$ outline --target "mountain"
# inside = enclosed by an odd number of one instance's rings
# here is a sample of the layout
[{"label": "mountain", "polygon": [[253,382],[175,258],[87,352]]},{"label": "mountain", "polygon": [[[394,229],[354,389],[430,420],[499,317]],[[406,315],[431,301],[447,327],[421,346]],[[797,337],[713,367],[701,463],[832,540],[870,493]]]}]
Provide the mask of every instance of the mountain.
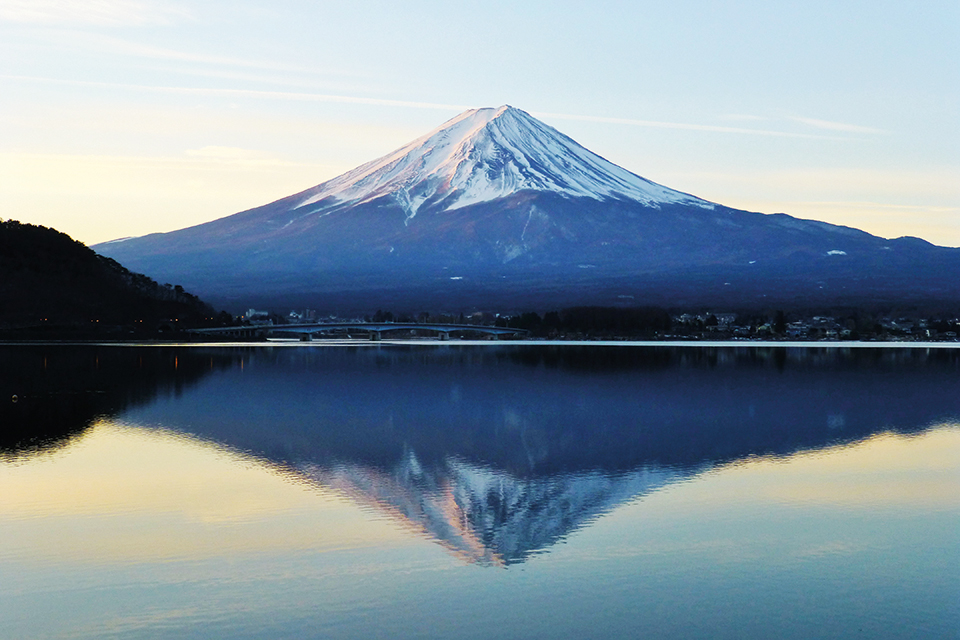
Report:
[{"label": "mountain", "polygon": [[212,301],[237,308],[254,305],[307,306],[338,312],[367,311],[379,307],[413,311],[482,308],[504,311],[592,304],[730,305],[907,303],[956,304],[960,301],[960,249],[941,248],[915,238],[883,239],[855,229],[778,214],[768,215],[729,208],[653,183],[606,160],[519,109],[505,106],[467,111],[398,150],[312,188],[269,204],[187,229],[96,245],[93,249],[162,280],[180,282]]},{"label": "mountain", "polygon": [[186,323],[213,316],[213,309],[179,286],[162,286],[148,277],[128,270],[114,260],[99,255],[85,245],[54,229],[8,220],[0,222],[0,331],[15,338],[38,334],[42,336],[56,332],[58,336],[84,334],[102,334],[123,325],[125,337],[132,329],[136,334],[155,333],[160,322],[170,324],[173,319]]}]

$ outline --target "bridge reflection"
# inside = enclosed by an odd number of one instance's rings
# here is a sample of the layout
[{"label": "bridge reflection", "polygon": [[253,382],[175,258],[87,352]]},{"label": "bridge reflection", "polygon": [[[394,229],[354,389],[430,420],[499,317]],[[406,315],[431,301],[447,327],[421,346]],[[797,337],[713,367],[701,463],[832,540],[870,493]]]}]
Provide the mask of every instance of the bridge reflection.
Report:
[{"label": "bridge reflection", "polygon": [[297,336],[304,341],[310,341],[315,335],[331,333],[347,333],[351,338],[360,334],[374,341],[382,340],[382,335],[401,332],[434,335],[441,340],[448,340],[451,335],[478,334],[499,338],[506,337],[520,337],[529,334],[527,330],[515,328],[457,324],[380,322],[343,322],[341,323],[324,323],[281,325],[259,325],[195,329],[190,331],[194,335],[217,337],[264,338],[273,335],[286,335]]}]

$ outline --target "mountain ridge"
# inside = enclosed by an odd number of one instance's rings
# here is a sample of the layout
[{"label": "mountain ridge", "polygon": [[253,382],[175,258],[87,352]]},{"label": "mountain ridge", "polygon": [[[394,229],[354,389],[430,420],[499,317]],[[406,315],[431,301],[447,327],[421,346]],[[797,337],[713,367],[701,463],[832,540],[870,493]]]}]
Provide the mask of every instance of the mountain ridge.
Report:
[{"label": "mountain ridge", "polygon": [[180,281],[221,306],[285,304],[364,312],[388,303],[409,308],[523,310],[525,304],[560,307],[582,304],[771,304],[930,300],[960,303],[960,251],[906,239],[886,240],[852,228],[780,215],[740,211],[659,185],[606,160],[519,109],[505,106],[467,111],[395,151],[309,189],[262,206],[190,228],[94,246],[98,251],[160,278]]}]

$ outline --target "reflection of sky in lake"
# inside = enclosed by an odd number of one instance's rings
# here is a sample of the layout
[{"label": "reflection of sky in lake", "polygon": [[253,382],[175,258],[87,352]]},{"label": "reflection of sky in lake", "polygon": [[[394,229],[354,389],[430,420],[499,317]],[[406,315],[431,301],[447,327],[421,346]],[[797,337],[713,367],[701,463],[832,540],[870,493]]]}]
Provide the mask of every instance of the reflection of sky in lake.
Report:
[{"label": "reflection of sky in lake", "polygon": [[[0,465],[0,617],[10,637],[636,637],[850,637],[955,637],[960,578],[960,426],[932,419],[956,408],[954,363],[895,358],[889,361],[679,361],[672,357],[642,364],[577,359],[553,362],[479,356],[433,361],[410,351],[383,359],[320,354],[309,349],[276,358],[265,351],[147,403],[129,406],[44,455],[13,455]],[[811,427],[790,413],[807,403]],[[776,399],[784,387],[796,390],[794,399]],[[685,381],[689,398],[684,395],[669,388]],[[763,427],[787,432],[770,439]],[[608,440],[633,434],[633,443]]]},{"label": "reflection of sky in lake", "polygon": [[4,533],[0,614],[11,637],[52,637],[61,629],[70,637],[343,637],[378,637],[511,636],[596,638],[645,633],[692,637],[843,637],[854,626],[872,637],[948,637],[956,622],[960,448],[960,427],[945,427],[914,436],[879,435],[856,445],[772,460],[762,458],[721,467],[621,506],[519,571],[473,571],[423,537],[411,536],[399,520],[358,506],[331,491],[295,480],[236,454],[193,440],[103,423],[79,444],[38,463],[0,466],[0,526]]}]

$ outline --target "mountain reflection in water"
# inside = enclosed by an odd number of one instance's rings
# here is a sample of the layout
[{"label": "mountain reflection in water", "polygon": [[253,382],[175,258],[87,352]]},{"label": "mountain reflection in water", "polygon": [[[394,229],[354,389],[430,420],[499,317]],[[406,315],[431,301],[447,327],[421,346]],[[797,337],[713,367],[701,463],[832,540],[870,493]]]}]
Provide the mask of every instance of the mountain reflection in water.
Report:
[{"label": "mountain reflection in water", "polygon": [[2,440],[7,451],[25,452],[83,431],[95,416],[113,416],[127,423],[181,430],[216,442],[287,470],[300,481],[334,489],[358,502],[395,515],[463,557],[484,564],[516,564],[547,548],[619,505],[720,464],[757,456],[780,456],[857,441],[883,431],[915,433],[960,415],[960,351],[949,349],[738,348],[662,347],[384,345],[356,347],[232,348],[5,348],[3,386],[66,409],[26,414],[21,403],[5,407],[20,425]]},{"label": "mountain reflection in water", "polygon": [[689,472],[655,468],[619,473],[596,471],[541,477],[519,477],[488,467],[471,464],[452,457],[425,468],[412,453],[390,470],[355,465],[339,464],[331,466],[301,465],[298,469],[306,479],[349,496],[361,504],[374,506],[401,517],[435,540],[465,559],[482,564],[507,565],[521,562],[534,553],[542,551],[615,507],[687,476]]}]

